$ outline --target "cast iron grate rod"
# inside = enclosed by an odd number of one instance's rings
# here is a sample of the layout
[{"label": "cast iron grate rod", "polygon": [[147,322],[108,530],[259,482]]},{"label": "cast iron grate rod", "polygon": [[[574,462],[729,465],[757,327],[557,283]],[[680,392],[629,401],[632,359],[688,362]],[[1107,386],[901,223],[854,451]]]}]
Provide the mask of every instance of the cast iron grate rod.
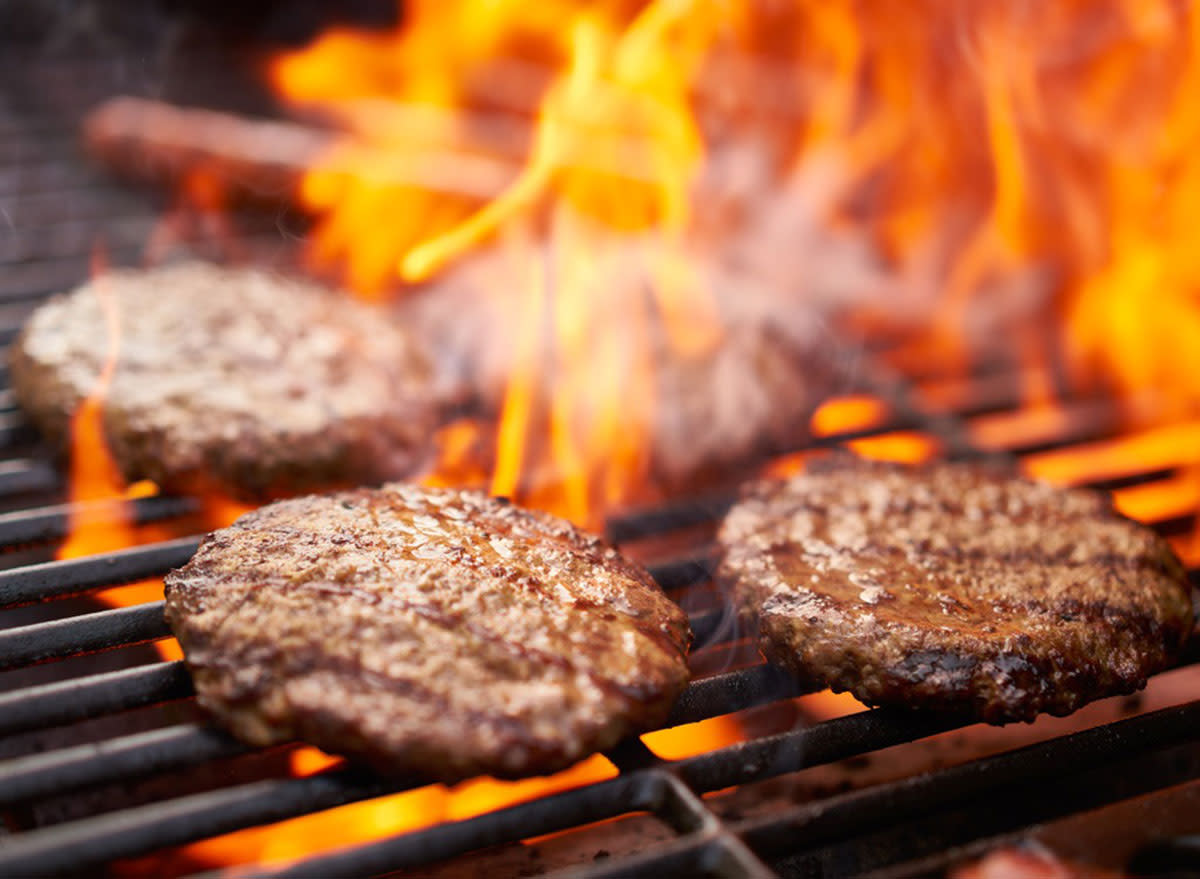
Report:
[{"label": "cast iron grate rod", "polygon": [[187,698],[194,694],[192,682],[182,661],[158,663],[35,686],[0,694],[0,736],[8,736],[37,729],[59,726],[148,705]]},{"label": "cast iron grate rod", "polygon": [[755,850],[786,851],[793,854],[886,826],[900,815],[943,808],[963,801],[977,799],[1005,786],[1037,784],[1046,789],[1048,780],[1108,765],[1135,754],[1195,741],[1195,730],[1200,727],[1200,701],[1194,701],[1070,734],[933,772],[827,798],[817,803],[801,805],[779,813],[739,821],[737,831]]},{"label": "cast iron grate rod", "polygon": [[163,616],[163,600],[143,604],[68,617],[47,622],[0,630],[0,669],[18,668],[27,665],[161,639],[171,634]]},{"label": "cast iron grate rod", "polygon": [[[406,790],[425,782],[416,780],[399,782],[355,766],[303,778],[257,782],[140,806],[31,831],[12,838],[0,850],[0,872],[17,875],[76,872],[110,861],[235,830],[311,813],[346,803]],[[956,719],[874,710],[726,748],[670,765],[693,790],[707,791],[790,772],[942,732],[963,725]],[[475,833],[495,821],[506,827],[501,816],[535,805],[542,809],[553,797],[450,825],[461,828],[463,851],[488,844]],[[603,797],[614,783],[657,770],[644,770],[558,796]],[[512,826],[521,838],[540,835],[562,827],[526,823]],[[629,803],[617,801],[617,810],[589,817],[578,823],[603,819],[630,811]],[[333,868],[322,875],[356,874],[362,870]],[[433,848],[420,845],[424,864]]]},{"label": "cast iron grate rod", "polygon": [[[189,724],[178,725],[117,737],[101,741],[0,761],[0,807],[114,781],[129,780],[172,769],[180,769],[251,751],[217,729]],[[663,728],[681,725],[767,703],[798,692],[777,670],[762,665],[701,679],[690,684]],[[625,772],[657,761],[636,736],[627,740],[608,756]],[[190,696],[190,680],[186,687],[180,686],[181,663],[163,663],[175,673],[161,675],[163,695]]]},{"label": "cast iron grate rod", "polygon": [[181,724],[173,726],[17,758],[0,763],[0,807],[9,807],[15,804],[114,782],[130,782],[151,775],[245,754],[253,749],[215,728],[193,724]]},{"label": "cast iron grate rod", "polygon": [[550,874],[555,879],[622,879],[626,877],[676,875],[698,875],[728,877],[732,879],[770,879],[775,875],[704,803],[694,792],[668,771],[659,771],[664,794],[653,813],[674,829],[680,837],[656,848],[655,853],[636,857],[619,858],[588,866],[570,868]]},{"label": "cast iron grate rod", "polygon": [[[56,540],[67,537],[71,515],[82,510],[85,504],[60,504],[8,513],[0,514],[0,548]],[[158,495],[129,501],[121,500],[87,502],[86,506],[96,510],[111,508],[116,516],[127,511],[135,524],[144,524],[196,513],[201,509],[200,501],[192,497]]]},{"label": "cast iron grate rod", "polygon": [[195,552],[201,537],[185,537],[171,540],[73,559],[48,562],[0,571],[0,608],[30,604],[56,598],[80,594],[104,587],[162,575],[186,563]]},{"label": "cast iron grate rod", "polygon": [[[7,736],[35,729],[61,725],[143,706],[187,698],[195,693],[182,660],[152,664],[21,689],[0,695],[0,736]],[[805,691],[786,672],[774,666],[761,664],[693,680],[675,705],[666,723],[667,728],[784,698],[800,695]]]},{"label": "cast iron grate rod", "polygon": [[[931,773],[827,799],[791,810],[785,815],[743,820],[725,832],[752,851],[795,851],[798,844],[807,850],[832,840],[858,836],[901,815],[929,812],[959,800],[976,798],[980,792],[1031,780],[1043,788],[1047,781],[1095,767],[1105,767],[1114,760],[1192,740],[1200,715],[1199,701],[1072,734]],[[448,831],[445,825],[309,859],[273,874],[254,869],[254,876],[301,877],[328,875],[370,875],[416,866],[470,851],[469,847],[423,857],[424,844],[435,846]],[[588,868],[563,871],[561,877],[662,876],[677,867],[697,870],[711,854],[709,839],[685,836],[653,851]],[[734,752],[741,746],[668,765],[669,770],[694,793],[724,787],[729,773],[714,775],[696,767],[715,755],[748,776],[740,784],[760,776]],[[815,740],[790,760],[772,766],[771,776],[836,759],[837,735]],[[498,838],[493,827],[476,827],[480,847],[550,832],[516,823],[511,837]],[[874,715],[904,714],[880,709],[840,719],[866,726]],[[485,825],[491,814],[461,823]],[[839,723],[830,721],[809,730],[816,731]],[[903,718],[886,718],[883,723],[903,723]],[[728,875],[758,875],[733,869]],[[1156,787],[1174,782],[1158,778]],[[925,735],[945,730],[926,728]],[[520,812],[520,805],[503,812]],[[638,811],[639,802],[626,811]],[[570,797],[576,790],[558,796]]]},{"label": "cast iron grate rod", "polygon": [[52,491],[59,487],[60,481],[57,472],[47,462],[35,459],[14,458],[0,461],[0,497]]}]

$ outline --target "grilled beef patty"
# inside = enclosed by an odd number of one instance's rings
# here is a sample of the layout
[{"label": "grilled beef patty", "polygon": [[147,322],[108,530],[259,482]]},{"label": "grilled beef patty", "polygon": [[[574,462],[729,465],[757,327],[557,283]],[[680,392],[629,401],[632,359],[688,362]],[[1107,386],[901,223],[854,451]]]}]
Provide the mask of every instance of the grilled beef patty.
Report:
[{"label": "grilled beef patty", "polygon": [[407,332],[381,319],[377,309],[328,291],[261,272],[194,263],[152,269],[114,271],[42,306],[32,315],[14,349],[10,365],[17,399],[35,424],[55,442],[66,446],[72,414],[93,391],[112,352],[105,329],[110,319],[118,337],[111,380],[103,401],[103,426],[115,460],[127,480],[152,479],[168,490],[192,491],[212,486],[250,500],[324,487],[360,484],[408,475],[424,463],[438,415],[429,390],[429,367]]},{"label": "grilled beef patty", "polygon": [[1192,628],[1192,610],[1185,572],[1165,541],[1149,529],[1115,513],[1107,496],[1092,491],[1059,488],[965,464],[937,464],[915,469],[835,457],[790,480],[752,484],[723,523],[719,537],[724,553],[718,574],[744,612],[757,618],[761,652],[807,682],[850,692],[862,701],[961,712],[992,723],[1031,719],[1041,711],[1064,716],[1092,699],[1133,691],[1174,659]]},{"label": "grilled beef patty", "polygon": [[391,484],[379,489],[293,499],[261,508],[207,537],[191,562],[166,577],[166,617],[184,649],[200,701],[239,737],[258,746],[298,738],[334,752],[363,758],[387,772],[414,772],[447,782],[482,773],[506,777],[553,772],[638,730],[660,724],[688,680],[685,653],[691,637],[684,613],[664,596],[644,569],[564,521],[478,494]]}]

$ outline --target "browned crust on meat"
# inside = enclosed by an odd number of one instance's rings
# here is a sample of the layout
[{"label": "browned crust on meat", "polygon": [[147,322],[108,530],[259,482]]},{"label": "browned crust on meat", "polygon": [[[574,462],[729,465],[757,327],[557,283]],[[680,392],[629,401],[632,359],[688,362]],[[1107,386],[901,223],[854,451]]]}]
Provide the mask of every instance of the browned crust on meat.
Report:
[{"label": "browned crust on meat", "polygon": [[119,270],[45,304],[32,315],[9,356],[15,397],[35,425],[59,448],[67,448],[72,414],[95,389],[108,353],[104,308],[111,307],[118,316],[120,338],[115,370],[103,404],[103,428],[110,449],[126,480],[151,479],[167,490],[186,492],[216,489],[251,501],[320,488],[356,485],[411,475],[427,463],[439,412],[430,390],[427,360],[407,331],[384,318],[384,312],[317,287],[254,270],[189,263],[148,270]]},{"label": "browned crust on meat", "polygon": [[1041,711],[1064,716],[1093,699],[1134,691],[1176,658],[1192,628],[1192,606],[1185,571],[1165,541],[1149,529],[1116,513],[1106,495],[1089,490],[1057,488],[973,465],[942,463],[913,468],[838,458],[790,480],[752,484],[724,522],[719,537],[725,552],[717,576],[731,590],[744,613],[757,618],[761,652],[808,682],[847,691],[868,704],[894,704],[964,713],[992,723],[1031,719]]},{"label": "browned crust on meat", "polygon": [[481,773],[509,777],[556,771],[635,732],[661,724],[688,679],[685,657],[691,635],[683,612],[664,596],[646,572],[614,549],[557,518],[517,508],[479,494],[392,484],[379,489],[294,499],[259,509],[207,538],[189,564],[166,577],[166,617],[183,647],[202,704],[246,741],[262,745],[298,738],[328,750],[364,759],[389,772],[415,772],[448,782]]}]

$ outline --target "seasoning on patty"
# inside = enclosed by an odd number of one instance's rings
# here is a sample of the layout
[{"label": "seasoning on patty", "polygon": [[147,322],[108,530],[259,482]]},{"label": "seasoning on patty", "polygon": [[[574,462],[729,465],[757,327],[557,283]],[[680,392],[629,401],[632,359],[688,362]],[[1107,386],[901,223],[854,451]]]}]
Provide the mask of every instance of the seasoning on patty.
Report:
[{"label": "seasoning on patty", "polygon": [[1131,692],[1173,661],[1191,630],[1192,610],[1185,572],[1165,541],[1151,530],[1114,512],[1108,497],[1095,491],[1057,488],[969,464],[935,464],[914,469],[844,457],[821,462],[789,481],[753,483],[725,519],[718,537],[725,553],[717,574],[746,614],[756,617],[761,652],[807,682],[850,692],[862,701],[957,712],[992,723],[1029,720],[1042,711],[1062,716],[1097,698]]},{"label": "seasoning on patty", "polygon": [[[115,366],[103,402],[103,430],[117,463],[127,480],[151,479],[167,490],[190,491],[214,487],[250,501],[319,488],[375,482],[409,475],[426,462],[437,417],[426,360],[407,331],[382,319],[382,311],[342,295],[259,271],[190,263],[147,270],[117,270],[41,306],[29,320],[11,356],[13,386],[21,406],[49,439],[65,448],[72,415],[95,388],[109,358]],[[119,337],[113,353],[104,326],[114,317]]]},{"label": "seasoning on patty", "polygon": [[381,769],[452,781],[482,773],[510,778],[556,771],[633,733],[660,724],[689,678],[685,658],[691,635],[683,612],[664,596],[645,570],[563,520],[478,494],[391,484],[382,488],[292,499],[261,508],[206,538],[192,561],[166,578],[166,616],[185,652],[200,702],[241,738],[259,746],[298,738],[331,751],[365,759]]}]

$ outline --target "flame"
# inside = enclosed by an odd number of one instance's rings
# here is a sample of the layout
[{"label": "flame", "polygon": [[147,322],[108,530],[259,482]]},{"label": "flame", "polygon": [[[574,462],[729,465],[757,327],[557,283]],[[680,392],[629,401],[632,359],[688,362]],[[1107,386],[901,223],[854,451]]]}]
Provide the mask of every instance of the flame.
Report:
[{"label": "flame", "polygon": [[[708,292],[689,271],[681,249],[688,220],[687,190],[702,156],[699,136],[685,100],[690,68],[712,35],[684,25],[687,4],[652,3],[620,33],[601,17],[581,13],[570,23],[569,67],[543,99],[530,159],[522,173],[504,193],[452,229],[409,250],[400,261],[401,274],[418,281],[503,231],[532,265],[520,304],[515,363],[501,412],[492,490],[595,526],[599,513],[627,501],[647,474],[647,450],[653,402],[649,336],[656,315],[660,316],[672,345],[686,355],[704,351],[717,341],[717,329]],[[541,487],[527,491],[523,477],[529,472],[530,430],[540,403],[544,413],[552,477]],[[626,295],[625,263],[642,255],[654,305]],[[550,401],[542,400],[546,332],[553,338]],[[550,235],[544,246],[532,242],[545,211],[549,211]],[[653,234],[651,246],[634,249],[625,236],[641,231]],[[677,50],[667,59],[656,51],[668,43]],[[614,309],[622,316],[622,334],[612,326]]]},{"label": "flame", "polygon": [[[1191,98],[1200,82],[1200,16],[1178,2],[1017,5],[919,2],[903,19],[849,0],[792,4],[671,2],[574,4],[428,0],[411,5],[404,27],[386,35],[335,29],[306,49],[277,57],[269,72],[283,97],[338,120],[349,133],[304,182],[304,198],[320,219],[313,254],[318,263],[343,262],[352,287],[373,294],[513,238],[525,271],[497,285],[513,286],[514,368],[504,403],[493,478],[495,488],[585,521],[634,494],[649,477],[646,444],[654,409],[652,341],[660,327],[678,357],[715,345],[721,334],[696,237],[692,185],[711,165],[712,146],[730,132],[782,155],[770,170],[781,199],[797,181],[822,191],[819,222],[859,237],[885,259],[894,280],[883,296],[849,303],[852,324],[906,326],[918,339],[906,352],[961,370],[997,350],[1021,365],[1025,403],[1054,419],[1062,389],[1112,389],[1127,401],[1129,421],[1164,423],[1188,416],[1200,401],[1200,263],[1189,244],[1200,173],[1191,158],[1200,135],[1200,112]],[[460,181],[474,180],[479,160],[502,166],[487,186],[420,184],[432,154],[452,164]],[[787,229],[752,264],[770,276]],[[649,296],[627,300],[612,292],[638,273]],[[910,459],[926,454],[904,439],[885,455]],[[607,330],[605,317],[618,309],[621,332]],[[717,239],[738,237],[737,226],[719,229]]]},{"label": "flame", "polygon": [[[90,289],[100,302],[104,319],[105,359],[93,387],[70,418],[69,445],[67,536],[56,552],[56,559],[74,559],[170,539],[179,535],[171,525],[141,524],[135,522],[131,502],[159,494],[159,488],[147,479],[128,485],[113,457],[104,431],[104,406],[120,358],[121,342],[121,320],[106,279],[107,261],[104,249],[98,243],[92,252]],[[164,595],[162,578],[152,578],[96,591],[91,597],[113,607],[124,607],[159,600]],[[204,497],[204,521],[211,527],[223,527],[250,508],[216,496]],[[182,652],[175,639],[165,639],[154,645],[164,660],[182,659]]]},{"label": "flame", "polygon": [[[447,821],[458,821],[558,792],[615,777],[618,772],[609,760],[598,754],[552,776],[511,781],[477,778],[454,786],[430,785],[387,797],[356,803],[269,825],[230,833],[175,849],[170,858],[185,864],[249,863],[277,866],[318,851],[338,849],[412,831]],[[300,748],[291,757],[294,775],[310,775],[342,762],[311,748]]]},{"label": "flame", "polygon": [[810,429],[814,437],[827,437],[841,433],[872,428],[885,422],[889,414],[889,408],[886,402],[874,396],[863,394],[830,398],[822,403],[811,417]]},{"label": "flame", "polygon": [[[674,356],[700,357],[721,338],[714,302],[686,254],[690,189],[705,155],[687,91],[729,11],[697,16],[691,3],[655,2],[631,11],[627,4],[537,4],[462,1],[448,4],[416,3],[402,30],[385,36],[334,30],[307,49],[276,58],[269,73],[284,97],[338,117],[352,131],[304,181],[301,197],[320,216],[311,257],[319,264],[345,260],[345,280],[363,295],[376,295],[402,278],[422,282],[468,253],[499,246],[507,273],[497,284],[517,291],[504,303],[511,319],[512,366],[499,417],[491,490],[595,526],[604,512],[641,494],[648,480],[656,337],[661,333]],[[386,184],[390,171],[368,165],[369,156],[408,169],[426,162],[431,149],[457,162],[465,155],[508,163],[510,174],[495,198],[473,200],[435,186]],[[495,108],[516,63],[502,54],[519,46],[522,59],[547,65],[522,98],[526,111],[537,101],[536,123],[522,133]],[[484,77],[492,77],[491,106],[476,91]],[[346,178],[356,156],[360,171]]]},{"label": "flame", "polygon": [[666,760],[678,760],[704,753],[743,741],[746,737],[743,728],[735,716],[719,716],[681,726],[647,733],[642,736],[643,743],[657,756]]},{"label": "flame", "polygon": [[437,464],[429,474],[422,479],[422,484],[432,487],[448,487],[482,489],[487,487],[491,480],[484,462],[488,459],[482,448],[488,443],[490,432],[486,423],[476,418],[460,418],[445,425],[437,431],[433,441],[436,449]]},{"label": "flame", "polygon": [[[120,314],[111,299],[111,291],[105,280],[107,261],[105,250],[97,242],[91,257],[92,290],[99,300],[104,318],[105,359],[92,389],[73,414],[70,420],[67,537],[56,553],[56,559],[73,559],[164,539],[169,536],[155,526],[137,525],[128,502],[158,493],[154,483],[142,482],[127,485],[111,455],[104,432],[103,409],[118,361],[121,342]],[[161,577],[101,590],[92,594],[95,599],[118,608],[162,598],[162,582]],[[182,655],[176,641],[169,639],[155,644],[163,659],[179,659]]]},{"label": "flame", "polygon": [[803,716],[815,722],[821,722],[861,711],[867,707],[848,692],[835,692],[831,690],[825,690],[799,697],[793,700]]}]

